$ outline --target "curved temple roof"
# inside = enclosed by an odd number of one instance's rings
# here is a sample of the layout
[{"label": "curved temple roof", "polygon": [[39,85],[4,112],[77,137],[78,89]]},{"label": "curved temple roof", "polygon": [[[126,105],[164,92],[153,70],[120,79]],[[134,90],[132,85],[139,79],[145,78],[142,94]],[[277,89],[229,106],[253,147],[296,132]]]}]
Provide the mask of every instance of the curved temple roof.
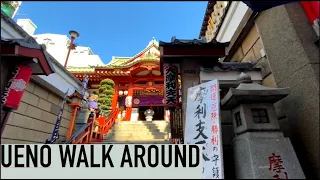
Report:
[{"label": "curved temple roof", "polygon": [[85,72],[93,72],[95,68],[113,69],[118,68],[128,68],[134,65],[139,63],[146,62],[159,63],[160,59],[159,42],[154,39],[156,38],[153,38],[149,43],[146,48],[139,52],[139,53],[132,57],[117,57],[113,56],[111,62],[105,65],[101,66],[97,65],[98,66],[78,67],[68,67],[68,70],[72,72],[78,72],[76,73]]}]

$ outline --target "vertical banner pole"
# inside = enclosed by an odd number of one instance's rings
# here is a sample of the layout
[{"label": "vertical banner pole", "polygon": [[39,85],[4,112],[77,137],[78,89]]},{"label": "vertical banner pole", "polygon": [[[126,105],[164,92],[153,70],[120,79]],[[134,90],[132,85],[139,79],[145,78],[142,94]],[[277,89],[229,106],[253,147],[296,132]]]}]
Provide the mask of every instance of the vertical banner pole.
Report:
[{"label": "vertical banner pole", "polygon": [[59,113],[57,119],[53,132],[51,138],[46,140],[45,144],[52,144],[59,138],[59,134],[58,136],[61,121],[63,113],[64,108],[66,101],[69,89],[68,89],[65,94],[64,97]]}]

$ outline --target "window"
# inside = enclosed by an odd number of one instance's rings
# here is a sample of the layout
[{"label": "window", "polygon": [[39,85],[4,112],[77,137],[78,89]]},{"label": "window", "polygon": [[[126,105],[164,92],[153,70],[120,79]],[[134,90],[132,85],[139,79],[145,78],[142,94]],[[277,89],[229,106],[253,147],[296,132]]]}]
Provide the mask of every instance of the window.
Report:
[{"label": "window", "polygon": [[242,125],[240,113],[239,111],[235,113],[235,118],[236,126],[238,127]]},{"label": "window", "polygon": [[269,119],[268,116],[267,111],[266,109],[258,108],[253,108],[255,109],[251,109],[252,114],[254,123],[269,123]]}]

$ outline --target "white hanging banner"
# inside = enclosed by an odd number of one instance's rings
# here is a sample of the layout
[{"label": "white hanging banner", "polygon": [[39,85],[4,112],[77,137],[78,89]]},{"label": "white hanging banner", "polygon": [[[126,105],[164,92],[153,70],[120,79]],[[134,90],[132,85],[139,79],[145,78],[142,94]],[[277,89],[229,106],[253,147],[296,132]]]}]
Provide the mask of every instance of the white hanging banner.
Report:
[{"label": "white hanging banner", "polygon": [[188,144],[203,144],[203,152],[202,159],[203,166],[202,179],[224,179],[223,158],[222,135],[221,130],[220,107],[220,97],[219,84],[218,80],[214,80],[189,88],[188,88],[186,113],[185,138],[185,142]]}]

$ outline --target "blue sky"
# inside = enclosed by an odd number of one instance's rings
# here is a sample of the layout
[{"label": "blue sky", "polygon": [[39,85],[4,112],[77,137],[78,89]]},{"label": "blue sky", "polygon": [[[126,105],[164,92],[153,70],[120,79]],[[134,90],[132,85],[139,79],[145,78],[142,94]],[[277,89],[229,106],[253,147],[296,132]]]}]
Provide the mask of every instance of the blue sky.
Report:
[{"label": "blue sky", "polygon": [[81,46],[89,46],[95,54],[99,55],[103,62],[107,63],[111,60],[112,56],[133,56],[147,46],[150,40],[154,37],[159,41],[170,41],[172,36],[184,39],[191,39],[198,38],[207,3],[207,1],[193,2],[120,2],[40,2],[30,2],[24,1],[21,6],[14,20],[21,18],[30,18],[38,27],[35,34],[49,33],[60,34],[68,34],[69,30],[75,30],[79,32],[81,36],[75,42]]}]

